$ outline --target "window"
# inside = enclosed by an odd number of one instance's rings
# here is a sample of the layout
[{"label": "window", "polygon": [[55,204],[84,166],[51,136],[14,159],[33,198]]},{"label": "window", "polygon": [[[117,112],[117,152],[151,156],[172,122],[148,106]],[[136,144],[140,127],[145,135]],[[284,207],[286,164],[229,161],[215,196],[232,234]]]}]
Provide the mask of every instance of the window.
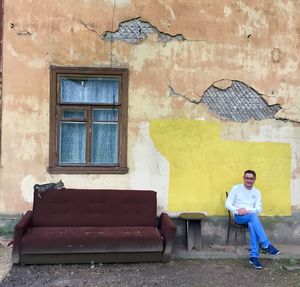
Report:
[{"label": "window", "polygon": [[128,83],[128,69],[92,68],[72,68],[58,67],[50,66],[50,141],[49,172],[54,173],[124,173],[128,172],[127,163],[127,129]]}]

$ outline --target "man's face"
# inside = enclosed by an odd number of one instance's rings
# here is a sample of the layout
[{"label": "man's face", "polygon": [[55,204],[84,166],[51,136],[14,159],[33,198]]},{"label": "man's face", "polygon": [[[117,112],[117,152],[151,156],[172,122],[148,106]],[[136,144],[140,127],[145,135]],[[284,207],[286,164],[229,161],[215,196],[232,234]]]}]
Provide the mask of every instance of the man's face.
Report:
[{"label": "man's face", "polygon": [[243,177],[244,182],[244,186],[248,189],[251,189],[252,188],[256,178],[254,176],[252,173],[246,173]]}]

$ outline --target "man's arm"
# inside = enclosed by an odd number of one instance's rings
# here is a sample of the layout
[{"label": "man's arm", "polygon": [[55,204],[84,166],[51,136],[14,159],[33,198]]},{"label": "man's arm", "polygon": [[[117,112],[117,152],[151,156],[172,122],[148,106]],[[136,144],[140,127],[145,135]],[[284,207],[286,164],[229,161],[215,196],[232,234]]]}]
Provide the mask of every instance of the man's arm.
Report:
[{"label": "man's arm", "polygon": [[233,213],[237,213],[238,209],[234,206],[235,194],[235,188],[233,187],[230,191],[227,198],[225,203],[225,207]]}]

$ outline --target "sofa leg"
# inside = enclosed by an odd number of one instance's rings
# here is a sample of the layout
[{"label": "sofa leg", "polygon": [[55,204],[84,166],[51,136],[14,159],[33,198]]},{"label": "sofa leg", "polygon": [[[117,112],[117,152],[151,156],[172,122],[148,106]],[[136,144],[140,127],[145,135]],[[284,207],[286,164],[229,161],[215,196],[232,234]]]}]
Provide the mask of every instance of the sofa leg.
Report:
[{"label": "sofa leg", "polygon": [[171,255],[165,255],[167,254],[163,255],[162,259],[161,260],[162,263],[167,263],[171,261],[172,259]]}]

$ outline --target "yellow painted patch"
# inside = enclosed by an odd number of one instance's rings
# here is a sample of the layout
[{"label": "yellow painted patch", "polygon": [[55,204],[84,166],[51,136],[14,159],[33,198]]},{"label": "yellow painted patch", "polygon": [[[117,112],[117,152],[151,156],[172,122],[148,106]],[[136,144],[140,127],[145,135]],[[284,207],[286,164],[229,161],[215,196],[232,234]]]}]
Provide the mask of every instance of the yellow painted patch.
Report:
[{"label": "yellow painted patch", "polygon": [[222,140],[220,136],[221,124],[212,122],[180,119],[173,120],[153,120],[150,124],[150,133],[154,143],[170,163],[170,185],[168,205],[169,211],[207,211],[209,215],[225,215],[226,211],[224,206],[225,196],[225,191],[230,190],[231,186],[242,182],[243,170],[252,169],[257,172],[257,180],[255,186],[261,190],[263,198],[263,215],[291,215],[290,188],[291,165],[290,160],[290,145],[285,143],[243,142]]}]

